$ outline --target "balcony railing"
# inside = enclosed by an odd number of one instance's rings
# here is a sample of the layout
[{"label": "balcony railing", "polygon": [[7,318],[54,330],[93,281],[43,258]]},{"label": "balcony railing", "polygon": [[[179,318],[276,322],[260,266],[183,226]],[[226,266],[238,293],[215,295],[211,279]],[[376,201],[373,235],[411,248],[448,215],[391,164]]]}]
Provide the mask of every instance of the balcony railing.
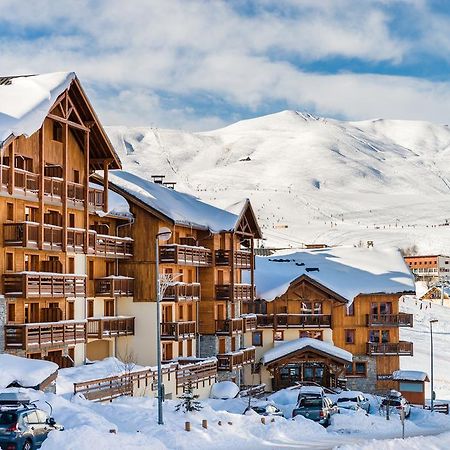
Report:
[{"label": "balcony railing", "polygon": [[200,283],[190,283],[174,282],[173,284],[169,285],[163,294],[162,299],[164,301],[187,301],[191,300],[196,301],[200,299],[201,286]]},{"label": "balcony railing", "polygon": [[331,315],[315,314],[286,314],[264,315],[257,314],[257,321],[258,327],[283,328],[331,328]]},{"label": "balcony railing", "polygon": [[86,277],[83,275],[63,274],[40,272],[19,272],[21,273],[4,274],[3,278],[4,294],[8,297],[22,297],[26,298],[33,297],[84,297],[86,294]]},{"label": "balcony railing", "polygon": [[367,315],[367,323],[370,328],[370,326],[403,327],[413,327],[413,314],[400,313],[398,314],[371,314]]},{"label": "balcony railing", "polygon": [[104,190],[99,188],[89,187],[89,191],[88,196],[89,206],[94,209],[103,209],[104,205]]},{"label": "balcony railing", "polygon": [[61,322],[24,324],[5,325],[5,345],[6,349],[19,349],[29,351],[35,349],[40,349],[46,347],[59,347],[63,345],[71,345],[86,342],[86,321],[63,321]]},{"label": "balcony railing", "polygon": [[161,323],[161,338],[163,339],[176,340],[194,338],[196,333],[196,321],[181,321],[179,322],[165,322]]},{"label": "balcony railing", "polygon": [[374,355],[386,355],[413,356],[413,342],[401,341],[397,343],[375,343],[371,342],[367,343],[367,354],[371,356]]},{"label": "balcony railing", "polygon": [[99,339],[113,337],[135,335],[135,317],[113,316],[106,316],[104,317],[100,317],[88,318],[87,329],[87,334],[88,338],[94,338]]},{"label": "balcony railing", "polygon": [[39,188],[39,175],[22,169],[14,168],[15,175],[14,184],[15,191],[19,191],[25,195],[31,194],[33,195],[37,195]]},{"label": "balcony railing", "polygon": [[[252,256],[250,251],[244,250],[234,250],[234,264],[235,268],[246,269],[251,269]],[[215,250],[215,262],[216,266],[230,266],[232,258],[230,250]]]},{"label": "balcony railing", "polygon": [[248,347],[235,352],[226,353],[217,355],[218,370],[223,371],[232,371],[240,368],[244,365],[254,363],[255,361],[255,347]]},{"label": "balcony railing", "polygon": [[166,263],[202,267],[212,266],[212,255],[211,250],[201,247],[173,244],[172,244],[170,245],[160,245],[160,261],[162,264]]},{"label": "balcony railing", "polygon": [[229,335],[231,336],[235,334],[244,332],[244,318],[230,318],[232,319],[216,320],[215,325],[216,334],[221,335]]},{"label": "balcony railing", "polygon": [[[97,234],[94,230],[89,230],[88,245],[88,253],[110,258],[126,258],[133,256],[133,239],[128,237],[122,237]],[[4,239],[4,245],[9,246],[31,248],[38,248],[39,224],[35,222],[20,222],[16,223],[4,223],[3,227]],[[63,239],[63,227],[48,224],[44,224],[43,241],[43,249],[49,250],[61,251]],[[77,253],[86,253],[85,246],[85,242],[86,230],[79,228],[67,228],[67,250]]]},{"label": "balcony railing", "polygon": [[216,300],[222,300],[249,301],[254,298],[254,287],[249,284],[233,284],[235,285],[227,284],[221,285],[216,285]]},{"label": "balcony railing", "polygon": [[244,332],[252,331],[257,329],[257,316],[255,315],[244,315],[243,317],[242,315],[244,322]]},{"label": "balcony railing", "polygon": [[132,296],[134,291],[134,279],[129,277],[121,276],[110,276],[101,278],[94,280],[95,290],[95,294],[98,296],[105,296],[109,297],[118,296]]}]

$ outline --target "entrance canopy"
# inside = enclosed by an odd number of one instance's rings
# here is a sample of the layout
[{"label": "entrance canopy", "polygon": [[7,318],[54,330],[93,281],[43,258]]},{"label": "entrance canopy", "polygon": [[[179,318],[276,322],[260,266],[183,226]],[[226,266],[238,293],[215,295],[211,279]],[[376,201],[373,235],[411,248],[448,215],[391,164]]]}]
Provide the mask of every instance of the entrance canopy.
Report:
[{"label": "entrance canopy", "polygon": [[284,359],[289,359],[307,352],[315,353],[319,355],[344,364],[352,362],[353,356],[350,352],[337,347],[330,343],[311,338],[300,338],[295,340],[286,342],[278,345],[274,348],[267,351],[263,356],[261,362],[266,366],[275,364],[280,362]]}]

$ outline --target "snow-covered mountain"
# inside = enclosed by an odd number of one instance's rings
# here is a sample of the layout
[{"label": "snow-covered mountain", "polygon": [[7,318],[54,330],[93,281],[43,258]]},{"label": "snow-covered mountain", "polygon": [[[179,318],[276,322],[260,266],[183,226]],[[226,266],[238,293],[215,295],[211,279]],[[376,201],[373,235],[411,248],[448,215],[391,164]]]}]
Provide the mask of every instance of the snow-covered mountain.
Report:
[{"label": "snow-covered mountain", "polygon": [[254,205],[265,235],[269,242],[281,246],[297,246],[304,243],[351,244],[373,240],[376,245],[418,246],[420,251],[450,253],[450,226],[443,225],[450,216],[450,141],[449,126],[415,121],[383,120],[348,122],[316,117],[306,113],[284,111],[279,113],[239,122],[215,131],[197,133],[149,128],[108,127],[107,131],[122,160],[124,169],[142,176],[165,174],[167,181],[176,181],[178,190],[190,192],[209,202],[225,207],[244,197],[249,197]]}]

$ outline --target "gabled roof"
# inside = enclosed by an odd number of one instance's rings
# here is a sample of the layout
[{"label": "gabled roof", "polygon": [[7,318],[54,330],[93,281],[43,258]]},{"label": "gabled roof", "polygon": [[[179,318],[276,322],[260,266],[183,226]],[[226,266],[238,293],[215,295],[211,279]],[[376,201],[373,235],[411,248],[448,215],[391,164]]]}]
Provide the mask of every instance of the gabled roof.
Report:
[{"label": "gabled roof", "polygon": [[116,170],[109,172],[109,189],[119,193],[132,202],[138,203],[142,207],[156,215],[174,224],[201,230],[208,230],[214,233],[225,231],[235,231],[242,220],[242,215],[249,211],[249,202],[245,204],[244,213],[237,215],[203,202],[191,195],[168,188],[162,185],[139,177],[126,171]]},{"label": "gabled roof", "polygon": [[269,257],[256,257],[255,282],[257,289],[257,297],[269,301],[273,300],[286,292],[292,283],[296,282],[303,276],[320,284],[349,302],[353,301],[358,294],[403,294],[415,292],[414,279],[408,267],[397,249],[360,248],[348,247],[337,247],[323,249],[298,251],[294,253],[278,253]]},{"label": "gabled roof", "polygon": [[277,361],[288,357],[296,353],[301,353],[309,350],[329,357],[344,363],[347,362],[352,362],[353,356],[350,352],[335,346],[328,342],[310,338],[300,338],[294,340],[285,342],[280,344],[264,353],[261,362],[266,365],[268,365]]},{"label": "gabled roof", "polygon": [[89,122],[91,131],[90,136],[91,144],[90,149],[91,165],[98,169],[102,166],[94,161],[109,159],[111,168],[121,168],[120,161],[81,85],[74,72],[57,72],[37,75],[27,75],[0,77],[0,149],[16,137],[24,135],[28,137],[37,131],[42,125],[46,117],[50,112],[53,106],[65,91],[69,89],[71,98],[81,118],[85,123]]}]

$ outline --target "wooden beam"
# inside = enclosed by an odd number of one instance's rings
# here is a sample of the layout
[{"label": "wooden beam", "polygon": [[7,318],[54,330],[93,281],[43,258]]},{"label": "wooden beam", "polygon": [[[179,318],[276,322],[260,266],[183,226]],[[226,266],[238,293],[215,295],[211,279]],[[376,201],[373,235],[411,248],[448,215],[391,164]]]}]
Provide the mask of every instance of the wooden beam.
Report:
[{"label": "wooden beam", "polygon": [[45,161],[44,157],[45,129],[45,119],[39,131],[39,156],[38,160],[39,168],[39,193],[38,191],[39,208],[38,212],[39,216],[39,227],[38,244],[38,248],[42,250],[44,243],[44,173]]},{"label": "wooden beam", "polygon": [[[63,124],[63,188],[62,198],[63,212],[63,222],[62,251],[65,252],[67,251],[67,239],[68,207],[67,203],[68,175],[69,164],[68,161],[68,150],[69,128],[67,121],[66,120]],[[67,102],[67,96],[66,98],[66,104]],[[66,109],[67,111],[67,104]]]},{"label": "wooden beam", "polygon": [[85,131],[87,131],[90,129],[89,128],[83,125],[78,124],[70,120],[66,119],[60,117],[50,113],[50,114],[47,115],[47,117],[52,119],[61,123],[69,126],[75,128]]},{"label": "wooden beam", "polygon": [[90,156],[90,132],[89,130],[85,132],[84,138],[85,168],[85,177],[84,208],[84,223],[86,232],[85,233],[85,253],[88,254],[89,242],[89,186]]},{"label": "wooden beam", "polygon": [[103,168],[104,174],[103,172],[104,186],[103,201],[104,203],[103,208],[104,212],[108,212],[108,199],[109,179],[109,172],[108,165],[109,167],[109,162],[105,160],[103,164]]},{"label": "wooden beam", "polygon": [[17,140],[13,140],[10,145],[9,148],[9,160],[10,171],[9,176],[8,191],[10,195],[14,195],[15,177],[15,173],[14,169],[15,163],[15,147]]}]

